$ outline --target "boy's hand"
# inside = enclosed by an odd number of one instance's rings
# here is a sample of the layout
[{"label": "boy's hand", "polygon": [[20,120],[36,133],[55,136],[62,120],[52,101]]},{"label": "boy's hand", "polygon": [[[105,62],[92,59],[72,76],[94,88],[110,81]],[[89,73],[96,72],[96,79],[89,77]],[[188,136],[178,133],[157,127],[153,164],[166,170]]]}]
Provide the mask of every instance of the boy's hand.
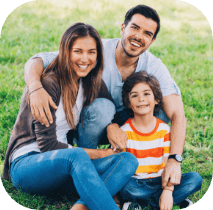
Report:
[{"label": "boy's hand", "polygon": [[161,195],[159,200],[159,204],[160,210],[172,210],[173,206],[173,200],[172,191],[168,190],[163,190],[162,194]]},{"label": "boy's hand", "polygon": [[119,128],[120,127],[116,124],[114,123],[107,126],[107,135],[109,142],[112,145],[114,152],[117,148],[118,145],[120,151],[124,151],[122,150],[126,149],[127,137],[126,132]]}]

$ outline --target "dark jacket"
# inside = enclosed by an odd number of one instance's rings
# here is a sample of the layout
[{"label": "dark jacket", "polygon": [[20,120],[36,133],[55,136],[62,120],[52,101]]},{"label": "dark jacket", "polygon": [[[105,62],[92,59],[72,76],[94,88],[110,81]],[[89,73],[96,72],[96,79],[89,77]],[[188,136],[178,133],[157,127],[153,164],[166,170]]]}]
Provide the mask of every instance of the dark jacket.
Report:
[{"label": "dark jacket", "polygon": [[[3,178],[9,181],[10,179],[10,162],[11,158],[15,151],[20,148],[36,141],[41,152],[44,152],[52,150],[68,148],[68,144],[65,144],[57,141],[56,130],[56,119],[55,112],[57,111],[50,107],[51,112],[53,119],[53,123],[48,127],[47,127],[34,119],[31,113],[29,104],[27,102],[27,90],[23,96],[19,112],[14,126],[6,152],[4,165],[3,172]],[[51,76],[47,76],[42,82],[44,88],[52,98],[52,99],[58,107],[60,99],[61,94],[61,90],[59,85],[57,81]],[[101,89],[99,93],[98,98],[106,98],[112,101],[112,99],[110,95],[104,82],[102,81]]]}]

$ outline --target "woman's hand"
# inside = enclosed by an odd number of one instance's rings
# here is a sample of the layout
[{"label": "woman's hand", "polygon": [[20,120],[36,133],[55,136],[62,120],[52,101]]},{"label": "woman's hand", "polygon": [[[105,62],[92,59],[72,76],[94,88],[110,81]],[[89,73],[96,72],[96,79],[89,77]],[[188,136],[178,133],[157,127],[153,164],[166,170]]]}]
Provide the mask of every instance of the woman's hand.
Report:
[{"label": "woman's hand", "polygon": [[[39,121],[42,125],[45,124],[47,128],[50,125],[48,124],[53,122],[53,121],[49,105],[55,109],[59,109],[58,108],[55,104],[52,99],[49,95],[44,88],[43,88],[36,90],[38,88],[42,87],[40,80],[35,82],[31,83],[29,87],[30,99],[30,104],[31,112],[35,120]],[[34,91],[35,90],[37,91]]]},{"label": "woman's hand", "polygon": [[173,206],[173,200],[172,191],[168,190],[166,190],[164,189],[161,195],[159,200],[159,204],[160,210],[172,210]]},{"label": "woman's hand", "polygon": [[90,149],[84,148],[85,151],[92,160],[95,159],[103,158],[111,155],[116,154],[120,152],[119,150],[114,151],[112,148],[104,149]]},{"label": "woman's hand", "polygon": [[127,137],[126,132],[119,128],[118,124],[113,123],[113,124],[108,125],[107,128],[107,135],[109,142],[112,146],[114,151],[115,150],[116,150],[118,145],[120,151],[124,151],[122,150],[126,149]]},{"label": "woman's hand", "polygon": [[102,158],[115,154],[119,153],[120,152],[117,148],[115,151],[111,148],[107,148],[109,149],[102,149]]}]

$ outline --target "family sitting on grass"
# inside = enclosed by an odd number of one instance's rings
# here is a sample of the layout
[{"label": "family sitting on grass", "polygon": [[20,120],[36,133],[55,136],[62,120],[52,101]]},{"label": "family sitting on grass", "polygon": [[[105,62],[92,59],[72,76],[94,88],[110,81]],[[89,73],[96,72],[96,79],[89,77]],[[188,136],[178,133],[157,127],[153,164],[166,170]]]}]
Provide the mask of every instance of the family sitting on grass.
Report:
[{"label": "family sitting on grass", "polygon": [[[50,53],[40,53],[32,57],[25,65],[25,80],[28,87],[23,97],[20,109],[11,136],[6,153],[3,174],[4,179],[11,180],[17,189],[27,193],[36,194],[48,194],[61,189],[80,198],[71,209],[76,210],[96,210],[130,209],[150,209],[171,210],[174,204],[184,208],[192,203],[187,197],[201,188],[202,182],[200,175],[194,172],[181,174],[182,153],[184,146],[186,127],[186,121],[180,91],[164,64],[146,49],[155,41],[160,28],[160,20],[156,11],[146,5],[139,5],[130,9],[126,14],[124,22],[121,26],[121,39],[101,39],[99,34],[92,26],[82,23],[76,23],[66,30],[60,42],[59,51]],[[112,144],[109,149],[97,149],[97,146],[102,144]],[[171,132],[168,124],[171,120]]]}]

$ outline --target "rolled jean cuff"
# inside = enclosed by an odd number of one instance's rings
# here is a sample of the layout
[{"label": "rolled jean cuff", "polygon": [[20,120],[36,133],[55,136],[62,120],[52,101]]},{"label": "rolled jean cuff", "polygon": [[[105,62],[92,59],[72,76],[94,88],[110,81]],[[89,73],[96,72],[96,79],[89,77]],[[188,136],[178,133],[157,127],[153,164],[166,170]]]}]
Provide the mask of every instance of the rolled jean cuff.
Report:
[{"label": "rolled jean cuff", "polygon": [[88,208],[86,204],[80,199],[74,204],[81,204],[87,207]]}]

